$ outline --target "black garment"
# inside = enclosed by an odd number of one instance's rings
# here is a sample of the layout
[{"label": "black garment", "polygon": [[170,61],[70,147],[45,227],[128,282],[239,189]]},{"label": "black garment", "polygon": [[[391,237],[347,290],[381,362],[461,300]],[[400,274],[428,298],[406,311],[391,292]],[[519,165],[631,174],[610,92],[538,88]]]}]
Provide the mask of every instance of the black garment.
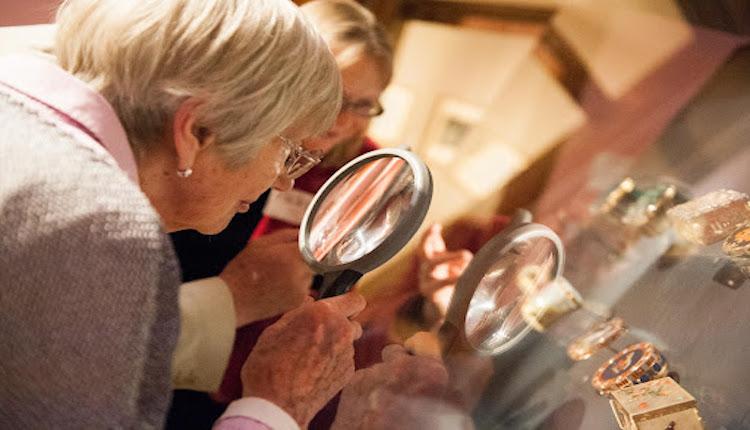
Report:
[{"label": "black garment", "polygon": [[213,401],[207,393],[188,390],[175,390],[173,393],[172,401],[165,426],[166,430],[210,430],[215,422],[225,411],[226,405],[221,404]]},{"label": "black garment", "polygon": [[[245,247],[262,216],[262,210],[269,195],[267,191],[251,206],[248,212],[236,215],[224,231],[210,237],[191,230],[178,232],[170,234],[182,271],[183,282],[217,276],[231,260]],[[165,428],[177,430],[210,429],[225,410],[225,405],[214,402],[207,393],[185,390],[174,390],[173,396]]]},{"label": "black garment", "polygon": [[183,282],[217,276],[232,259],[245,247],[253,232],[263,215],[262,211],[269,194],[267,191],[255,202],[251,206],[248,212],[236,215],[231,221],[225,230],[216,235],[203,235],[193,230],[180,231],[170,235],[182,269]]}]

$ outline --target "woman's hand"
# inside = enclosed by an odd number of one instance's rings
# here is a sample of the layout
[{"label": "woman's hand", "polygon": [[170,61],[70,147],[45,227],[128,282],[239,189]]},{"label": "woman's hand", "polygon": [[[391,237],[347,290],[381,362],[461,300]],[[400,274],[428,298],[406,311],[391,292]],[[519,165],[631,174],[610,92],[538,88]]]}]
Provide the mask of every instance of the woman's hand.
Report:
[{"label": "woman's hand", "polygon": [[470,262],[473,256],[469,250],[447,251],[442,234],[442,225],[434,224],[423,235],[417,254],[419,269],[419,285],[420,293],[437,307],[441,317],[447,312],[456,282]]},{"label": "woman's hand", "polygon": [[233,297],[238,327],[284,313],[301,305],[309,295],[313,272],[303,260],[298,248],[298,229],[286,229],[275,232],[252,241],[231,261],[219,276],[227,284]]},{"label": "woman's hand", "polygon": [[356,372],[349,385],[344,388],[333,429],[397,429],[440,428],[467,428],[467,417],[451,402],[446,401],[448,390],[448,373],[443,365],[438,359],[410,354],[400,345],[388,345],[382,352],[383,362]]},{"label": "woman's hand", "polygon": [[315,302],[309,302],[285,315],[262,334],[242,369],[243,395],[263,398],[272,402],[286,411],[304,428],[319,410],[348,383],[354,373],[354,354],[353,341],[361,336],[362,330],[359,324],[349,320],[364,308],[366,303],[363,297],[354,291],[343,295]]}]

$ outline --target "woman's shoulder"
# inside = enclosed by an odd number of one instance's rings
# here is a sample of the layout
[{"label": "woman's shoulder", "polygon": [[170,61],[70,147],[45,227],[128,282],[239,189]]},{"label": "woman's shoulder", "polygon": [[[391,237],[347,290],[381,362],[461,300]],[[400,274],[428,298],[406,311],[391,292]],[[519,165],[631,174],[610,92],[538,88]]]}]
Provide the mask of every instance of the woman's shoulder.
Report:
[{"label": "woman's shoulder", "polygon": [[0,161],[3,178],[0,188],[0,225],[4,226],[5,234],[11,234],[5,240],[38,240],[53,235],[80,243],[88,241],[88,246],[78,248],[78,252],[84,253],[96,243],[121,241],[120,247],[127,243],[132,247],[163,247],[168,241],[160,226],[160,219],[139,187],[129,179],[110,155],[93,140],[60,127],[34,112],[27,110],[0,97],[0,139],[3,143]]}]

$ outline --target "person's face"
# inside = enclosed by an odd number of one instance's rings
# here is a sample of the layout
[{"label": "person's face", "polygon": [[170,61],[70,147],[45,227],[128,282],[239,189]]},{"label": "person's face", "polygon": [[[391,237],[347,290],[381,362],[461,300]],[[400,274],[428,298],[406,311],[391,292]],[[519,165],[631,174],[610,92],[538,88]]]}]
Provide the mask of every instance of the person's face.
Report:
[{"label": "person's face", "polygon": [[188,178],[180,178],[171,174],[172,190],[169,194],[161,214],[169,231],[188,229],[194,229],[204,234],[217,234],[226,227],[235,214],[248,211],[251,204],[264,192],[271,187],[284,191],[290,189],[294,181],[287,179],[283,172],[284,162],[289,150],[278,138],[271,143],[262,148],[251,160],[236,168],[228,168],[223,158],[214,147],[205,149],[199,153],[192,168],[194,173]]},{"label": "person's face", "polygon": [[[340,67],[341,72],[345,104],[355,105],[365,103],[376,103],[387,84],[377,62],[368,56],[362,56],[351,63]],[[345,106],[339,114],[333,127],[318,137],[305,140],[304,145],[306,149],[322,151],[326,153],[338,145],[361,139],[368,128],[371,118],[354,112]]]}]

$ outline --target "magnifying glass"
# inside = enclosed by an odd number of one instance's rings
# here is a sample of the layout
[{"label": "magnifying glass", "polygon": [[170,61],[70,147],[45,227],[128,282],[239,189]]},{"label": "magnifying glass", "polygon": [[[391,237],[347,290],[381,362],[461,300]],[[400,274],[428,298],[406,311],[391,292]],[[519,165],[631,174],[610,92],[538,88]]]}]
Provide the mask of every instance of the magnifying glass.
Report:
[{"label": "magnifying glass", "polygon": [[326,182],[313,199],[302,220],[299,235],[299,246],[302,256],[311,268],[324,277],[319,289],[320,299],[346,293],[365,274],[386,262],[404,247],[422,224],[432,199],[432,180],[428,167],[414,154],[404,149],[381,149],[361,156],[348,163]]},{"label": "magnifying glass", "polygon": [[457,282],[452,300],[439,334],[444,356],[454,350],[466,350],[466,345],[485,355],[499,355],[519,343],[532,329],[528,313],[530,298],[539,297],[556,279],[561,279],[564,263],[564,250],[561,240],[552,230],[543,225],[531,223],[531,215],[526,211],[521,211],[515,218],[511,225],[481,248]]}]

